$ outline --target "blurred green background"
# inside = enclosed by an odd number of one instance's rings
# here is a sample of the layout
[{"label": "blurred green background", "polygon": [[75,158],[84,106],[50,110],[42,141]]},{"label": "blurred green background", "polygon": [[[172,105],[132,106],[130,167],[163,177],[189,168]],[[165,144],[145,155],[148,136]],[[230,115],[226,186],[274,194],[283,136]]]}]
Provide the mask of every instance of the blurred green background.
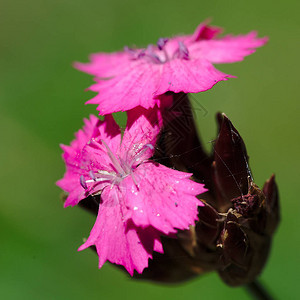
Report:
[{"label": "blurred green background", "polygon": [[77,252],[83,237],[87,237],[95,219],[86,212],[76,207],[64,209],[59,197],[60,191],[54,182],[63,176],[64,170],[59,143],[69,144],[74,134],[82,125],[82,118],[95,111],[95,106],[82,105],[92,94],[83,90],[92,83],[92,77],[74,70],[71,65],[74,61],[87,61],[88,54],[99,51],[116,51],[127,45],[143,46],[156,41],[158,37],[171,36],[177,33],[191,33],[198,24],[208,17],[213,17],[213,24],[224,27],[227,33],[246,33],[252,30],[258,30],[260,36],[270,36],[270,42],[241,63],[217,66],[221,70],[235,75],[239,78],[220,83],[211,90],[195,96],[209,113],[205,116],[198,114],[202,135],[207,146],[214,137],[216,128],[214,119],[215,111],[224,111],[231,119],[245,140],[256,182],[260,185],[275,171],[280,189],[282,212],[282,223],[275,236],[272,252],[261,279],[278,299],[297,299],[300,242],[299,231],[300,226],[298,192],[299,177],[298,90],[299,34],[297,1],[183,1],[156,1],[36,0],[1,1],[0,35],[1,39],[0,141],[1,195],[0,224],[0,294],[2,299],[221,299],[251,299],[242,288],[230,288],[224,285],[216,274],[210,274],[182,285],[169,287],[133,281],[107,263],[100,271],[97,267],[97,256],[89,250]]}]

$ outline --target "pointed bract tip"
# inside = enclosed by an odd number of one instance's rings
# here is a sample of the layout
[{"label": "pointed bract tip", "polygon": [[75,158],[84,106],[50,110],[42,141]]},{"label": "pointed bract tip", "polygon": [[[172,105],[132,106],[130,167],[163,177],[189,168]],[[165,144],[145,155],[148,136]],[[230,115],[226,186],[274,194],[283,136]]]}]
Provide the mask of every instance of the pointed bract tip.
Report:
[{"label": "pointed bract tip", "polygon": [[226,208],[229,204],[230,199],[241,196],[241,194],[247,194],[248,190],[248,178],[250,174],[250,170],[248,164],[248,158],[246,148],[242,138],[227,116],[223,113],[216,114],[219,126],[219,134],[216,140],[213,153],[215,164],[213,165],[214,171],[214,177],[215,187],[220,203],[223,203]]}]

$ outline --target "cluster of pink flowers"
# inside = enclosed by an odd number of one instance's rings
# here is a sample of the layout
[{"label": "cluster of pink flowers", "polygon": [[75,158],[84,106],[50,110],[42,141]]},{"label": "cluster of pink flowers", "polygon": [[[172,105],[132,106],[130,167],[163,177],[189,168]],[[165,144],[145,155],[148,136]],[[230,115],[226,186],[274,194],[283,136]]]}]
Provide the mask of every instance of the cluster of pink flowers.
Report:
[{"label": "cluster of pink flowers", "polygon": [[[91,55],[89,64],[76,63],[76,68],[95,76],[96,83],[89,88],[98,94],[86,103],[97,104],[100,114],[105,116],[103,120],[91,115],[89,119],[84,120],[85,124],[84,128],[76,133],[76,137],[70,146],[62,145],[64,160],[66,164],[66,174],[56,184],[69,194],[64,206],[74,206],[87,197],[100,197],[98,216],[89,236],[79,250],[95,245],[99,258],[99,268],[106,260],[124,266],[131,275],[136,271],[140,274],[148,265],[148,259],[152,257],[154,251],[164,253],[160,237],[165,236],[176,238],[176,230],[185,230],[196,223],[198,216],[198,207],[204,204],[196,197],[207,190],[204,185],[190,180],[192,174],[172,169],[158,163],[153,159],[156,143],[163,126],[168,120],[165,116],[165,112],[172,103],[172,92],[196,93],[208,90],[218,82],[233,77],[216,69],[212,63],[228,63],[240,61],[265,43],[266,39],[257,39],[255,31],[246,35],[217,37],[222,29],[201,23],[193,34],[171,38],[160,38],[156,45],[149,45],[145,48],[138,49],[125,47],[124,51],[109,54],[101,53]],[[125,131],[122,132],[111,114],[119,111],[126,111],[128,117]]]}]

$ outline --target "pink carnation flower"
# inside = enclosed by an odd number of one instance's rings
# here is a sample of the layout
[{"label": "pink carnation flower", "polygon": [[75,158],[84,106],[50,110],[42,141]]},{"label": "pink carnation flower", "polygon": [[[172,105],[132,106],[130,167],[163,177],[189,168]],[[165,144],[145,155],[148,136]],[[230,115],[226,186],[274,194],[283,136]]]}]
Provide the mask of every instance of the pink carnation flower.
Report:
[{"label": "pink carnation flower", "polygon": [[267,38],[258,39],[255,31],[245,35],[234,36],[230,35],[220,38],[216,36],[221,32],[220,28],[212,27],[202,22],[192,35],[180,36],[169,39],[160,38],[156,45],[150,45],[145,49],[132,49],[125,46],[125,51],[107,54],[103,53],[93,54],[90,58],[91,62],[86,64],[76,63],[75,67],[82,71],[94,75],[97,83],[93,85],[88,89],[100,93],[86,103],[99,104],[98,109],[102,115],[120,111],[126,111],[140,105],[145,108],[154,107],[158,100],[158,96],[169,91],[191,93],[197,93],[210,89],[219,81],[226,80],[232,76],[219,71],[212,64],[229,63],[240,61],[246,56],[252,54],[256,48],[262,46],[267,42]]},{"label": "pink carnation flower", "polygon": [[122,139],[119,126],[115,122],[111,115],[107,115],[103,121],[91,115],[89,120],[85,120],[85,127],[76,134],[76,139],[68,146],[61,146],[64,151],[63,158],[66,164],[66,172],[63,178],[56,183],[69,194],[64,206],[74,206],[81,200],[89,196],[101,195],[101,199],[97,218],[89,237],[79,250],[95,245],[99,256],[99,268],[103,265],[106,260],[124,266],[132,276],[135,269],[140,273],[148,266],[148,259],[152,257],[152,251],[163,252],[160,236],[165,235],[173,236],[179,229],[187,229],[197,220],[198,206],[204,205],[195,196],[206,191],[203,185],[188,179],[192,174],[182,172],[171,169],[149,160],[154,152],[154,146],[162,124],[160,113],[157,107],[147,110],[139,107],[128,112],[128,120],[126,129]]}]

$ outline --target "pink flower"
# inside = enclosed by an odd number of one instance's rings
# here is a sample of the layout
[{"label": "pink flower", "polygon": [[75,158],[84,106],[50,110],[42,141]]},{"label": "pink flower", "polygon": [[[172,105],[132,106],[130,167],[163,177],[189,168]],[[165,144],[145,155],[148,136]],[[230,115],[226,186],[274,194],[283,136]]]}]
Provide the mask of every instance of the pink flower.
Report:
[{"label": "pink flower", "polygon": [[123,52],[93,54],[90,58],[91,62],[86,64],[76,63],[75,67],[82,71],[94,75],[97,83],[93,85],[88,89],[100,93],[86,103],[97,104],[101,115],[119,111],[126,111],[140,105],[145,108],[154,107],[158,100],[158,96],[169,91],[191,93],[197,93],[210,89],[219,81],[226,80],[232,76],[219,71],[212,64],[229,63],[240,61],[246,56],[252,54],[256,48],[262,46],[267,42],[267,38],[258,39],[255,31],[245,35],[234,36],[230,35],[220,38],[216,38],[222,29],[201,23],[192,35],[180,36],[169,39],[160,38],[155,46],[150,44],[146,49],[131,49],[127,47]]},{"label": "pink flower", "polygon": [[89,237],[79,250],[95,245],[99,256],[99,268],[103,265],[106,260],[124,266],[132,276],[135,269],[140,273],[148,266],[148,259],[152,257],[152,251],[163,252],[160,235],[174,235],[178,229],[187,229],[197,220],[198,206],[204,205],[195,196],[206,191],[203,185],[188,179],[192,174],[182,172],[171,169],[150,160],[154,152],[154,148],[158,134],[162,125],[160,110],[155,107],[149,110],[139,107],[128,112],[128,121],[122,140],[120,129],[111,115],[107,115],[103,121],[92,115],[89,120],[85,120],[85,127],[76,134],[76,139],[68,146],[61,146],[64,151],[63,157],[66,163],[66,172],[63,178],[56,183],[69,194],[64,206],[74,206],[81,200],[89,196],[101,195],[98,216]]}]

